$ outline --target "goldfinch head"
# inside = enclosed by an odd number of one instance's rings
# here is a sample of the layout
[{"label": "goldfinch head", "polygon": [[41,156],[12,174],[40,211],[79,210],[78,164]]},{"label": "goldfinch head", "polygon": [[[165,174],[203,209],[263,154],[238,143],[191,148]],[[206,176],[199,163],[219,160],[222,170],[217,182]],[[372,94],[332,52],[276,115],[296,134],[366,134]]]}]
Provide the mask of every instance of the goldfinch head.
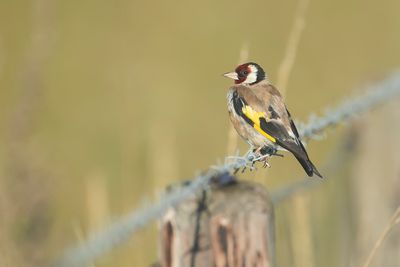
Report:
[{"label": "goldfinch head", "polygon": [[225,73],[224,76],[235,80],[235,84],[245,84],[252,85],[257,83],[263,80],[265,80],[266,76],[264,71],[261,66],[256,63],[250,62],[238,66],[235,70],[234,72]]}]

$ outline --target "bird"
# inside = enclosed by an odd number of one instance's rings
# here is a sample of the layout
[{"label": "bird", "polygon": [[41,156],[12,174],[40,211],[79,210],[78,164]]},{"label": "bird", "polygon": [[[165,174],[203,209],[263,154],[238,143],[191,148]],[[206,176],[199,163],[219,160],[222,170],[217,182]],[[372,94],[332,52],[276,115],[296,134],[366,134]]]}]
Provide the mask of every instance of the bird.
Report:
[{"label": "bird", "polygon": [[286,150],[292,153],[297,160],[301,165],[308,176],[318,175],[321,179],[323,177],[311,161],[305,148],[301,140],[295,124],[278,89],[269,81],[264,70],[259,64],[253,62],[249,62],[240,65],[232,72],[225,73],[224,76],[234,80],[235,84],[229,88],[227,97],[229,117],[234,127],[242,139],[247,142],[260,161],[264,161],[264,167],[269,166],[268,160],[271,155],[278,155],[277,150]]}]

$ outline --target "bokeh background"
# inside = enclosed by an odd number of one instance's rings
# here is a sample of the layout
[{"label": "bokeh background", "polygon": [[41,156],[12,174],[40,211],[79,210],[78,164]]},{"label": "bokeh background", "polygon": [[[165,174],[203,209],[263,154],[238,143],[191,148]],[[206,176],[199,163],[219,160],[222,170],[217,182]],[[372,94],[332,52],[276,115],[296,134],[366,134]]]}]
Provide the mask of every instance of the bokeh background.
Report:
[{"label": "bokeh background", "polygon": [[[272,82],[276,81],[279,67],[283,59],[298,5],[298,1],[140,1],[130,0],[102,1],[0,0],[0,266],[39,266],[57,258],[66,248],[78,243],[117,217],[158,198],[166,185],[187,179],[226,156],[230,130],[225,97],[231,82],[221,76],[223,72],[231,71],[239,61],[241,51],[247,53],[249,59],[263,65]],[[320,141],[310,141],[308,148],[311,157],[322,172],[343,142],[350,147],[352,154],[338,157],[347,159],[325,174],[329,178],[317,189],[298,196],[277,207],[277,253],[279,266],[360,266],[400,201],[400,128],[400,112],[398,99],[359,118],[356,124],[328,131]],[[373,1],[311,1],[305,13],[305,26],[297,49],[296,58],[285,92],[286,101],[294,117],[300,121],[307,120],[309,114],[322,111],[370,84],[380,80],[399,67],[400,27],[400,2],[395,0]],[[94,266],[148,266],[157,259],[157,231],[154,223],[142,231],[127,243],[101,258]],[[239,177],[260,182],[271,190],[302,178],[304,172],[292,157],[272,159],[272,168],[244,174]],[[395,228],[373,262],[373,266],[400,266],[400,232]],[[247,147],[239,140],[239,148],[243,153]]]}]

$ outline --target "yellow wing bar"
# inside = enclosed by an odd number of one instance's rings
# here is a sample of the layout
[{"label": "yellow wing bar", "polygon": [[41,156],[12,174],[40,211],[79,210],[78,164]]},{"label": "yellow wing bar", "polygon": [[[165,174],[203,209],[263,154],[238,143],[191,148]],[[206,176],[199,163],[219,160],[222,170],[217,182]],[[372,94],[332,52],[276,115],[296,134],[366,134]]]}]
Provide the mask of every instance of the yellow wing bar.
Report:
[{"label": "yellow wing bar", "polygon": [[254,110],[249,106],[248,105],[244,105],[242,108],[242,111],[244,115],[250,119],[253,123],[253,127],[261,134],[271,141],[275,143],[276,143],[276,139],[261,129],[260,124],[260,118],[265,118],[265,113],[263,112],[258,112]]}]

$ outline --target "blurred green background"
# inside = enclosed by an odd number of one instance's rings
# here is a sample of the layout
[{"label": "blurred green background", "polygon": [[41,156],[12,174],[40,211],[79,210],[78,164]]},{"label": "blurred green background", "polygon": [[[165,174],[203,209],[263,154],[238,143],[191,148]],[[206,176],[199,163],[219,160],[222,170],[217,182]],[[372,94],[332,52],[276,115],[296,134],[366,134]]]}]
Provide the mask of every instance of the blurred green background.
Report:
[{"label": "blurred green background", "polygon": [[[84,240],[90,232],[100,229],[114,218],[157,198],[166,185],[186,179],[226,156],[230,126],[226,106],[226,94],[231,82],[220,75],[237,66],[241,49],[247,47],[249,59],[262,65],[273,83],[276,79],[294,19],[297,1],[106,1],[0,0],[0,266],[37,266],[55,259],[67,248]],[[373,1],[311,1],[305,18],[306,23],[286,92],[286,100],[292,114],[297,120],[306,120],[310,113],[322,111],[338,102],[357,89],[381,79],[399,66],[400,28],[400,2],[395,0]],[[370,163],[381,158],[378,153],[388,153],[379,146],[381,152],[359,149],[354,153],[355,162],[350,162],[331,174],[325,185],[300,200],[286,203],[277,209],[278,263],[282,266],[349,266],[358,263],[366,254],[393,210],[393,199],[387,191],[399,184],[399,153],[392,152],[376,172],[368,169]],[[155,224],[142,231],[129,242],[99,260],[94,266],[147,266],[157,259],[157,233]],[[356,179],[358,167],[366,173],[381,173],[391,163],[391,172],[383,177],[370,177],[388,186],[374,193],[376,199],[383,199],[377,210],[388,209],[377,221],[361,221],[359,215],[363,203],[358,196],[354,191],[364,186],[364,178]],[[272,189],[303,177],[303,170],[291,156],[271,160],[272,168],[244,174],[240,178],[255,180]],[[328,131],[327,139],[311,142],[308,149],[312,160],[322,169],[332,152],[349,133],[344,129]],[[379,122],[390,114],[399,114],[398,104],[389,109],[379,109],[374,117],[366,117],[356,130],[362,134],[369,128],[374,141],[382,132],[373,132],[372,119]],[[399,231],[396,237],[384,251],[399,250]],[[361,225],[376,225],[376,231],[362,231]],[[357,245],[357,237],[371,234],[370,238]],[[388,144],[390,152],[400,148],[398,142]],[[395,255],[382,253],[381,258],[394,260]],[[370,155],[365,164],[360,163],[365,155]],[[368,148],[370,138],[361,139]],[[241,152],[247,147],[239,139]],[[393,132],[393,123],[384,126]]]}]

